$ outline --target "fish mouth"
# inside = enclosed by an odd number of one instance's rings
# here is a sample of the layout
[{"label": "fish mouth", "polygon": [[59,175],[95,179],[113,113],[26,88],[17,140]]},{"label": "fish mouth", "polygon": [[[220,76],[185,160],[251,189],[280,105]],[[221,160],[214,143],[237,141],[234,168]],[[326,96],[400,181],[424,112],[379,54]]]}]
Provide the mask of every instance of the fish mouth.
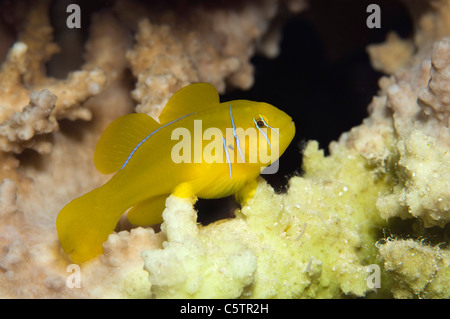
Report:
[{"label": "fish mouth", "polygon": [[291,130],[294,129],[295,129],[295,124],[293,120],[292,120],[286,125],[282,127],[284,128],[280,131],[282,131],[286,132]]},{"label": "fish mouth", "polygon": [[284,130],[280,133],[286,136],[284,137],[290,138],[289,143],[290,143],[293,138],[295,134],[296,129],[295,128],[295,123],[292,119],[289,124],[284,127]]},{"label": "fish mouth", "polygon": [[277,126],[277,131],[280,133],[284,132],[282,131],[287,131],[291,129],[294,124],[295,123],[291,120],[285,120]]}]

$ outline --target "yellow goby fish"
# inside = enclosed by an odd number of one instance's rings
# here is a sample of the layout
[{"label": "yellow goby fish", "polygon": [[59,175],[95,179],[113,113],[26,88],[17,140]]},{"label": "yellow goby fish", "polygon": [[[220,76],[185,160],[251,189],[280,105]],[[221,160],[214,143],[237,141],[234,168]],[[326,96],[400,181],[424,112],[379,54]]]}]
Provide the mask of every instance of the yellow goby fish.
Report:
[{"label": "yellow goby fish", "polygon": [[275,161],[286,149],[295,135],[295,126],[290,116],[270,104],[245,100],[237,100],[220,103],[217,90],[209,83],[194,83],[176,92],[168,102],[159,117],[160,124],[148,115],[135,113],[119,117],[106,128],[97,145],[94,156],[94,163],[100,172],[106,174],[117,172],[107,183],[70,202],[58,214],[56,224],[58,235],[63,248],[75,262],[83,262],[103,253],[102,245],[113,231],[122,214],[128,210],[128,219],[134,225],[150,225],[162,222],[162,212],[165,207],[165,200],[171,194],[183,198],[221,198],[234,194],[242,202],[251,197],[256,187],[256,180],[262,169]]}]

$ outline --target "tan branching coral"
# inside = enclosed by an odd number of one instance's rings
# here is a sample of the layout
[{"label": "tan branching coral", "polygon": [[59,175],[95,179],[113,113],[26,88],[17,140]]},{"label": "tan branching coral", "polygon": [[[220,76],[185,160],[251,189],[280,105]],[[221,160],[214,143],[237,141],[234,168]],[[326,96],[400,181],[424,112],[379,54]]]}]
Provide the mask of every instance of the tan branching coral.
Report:
[{"label": "tan branching coral", "polygon": [[394,32],[390,32],[387,36],[385,43],[368,45],[367,51],[371,58],[372,66],[375,70],[381,71],[387,74],[391,74],[403,67],[410,59],[413,53],[414,47],[412,41],[402,39]]},{"label": "tan branching coral", "polygon": [[[137,79],[136,87],[133,93],[133,97],[138,103],[136,110],[156,117],[170,97],[174,92],[190,83],[199,81],[208,82],[214,85],[220,93],[224,93],[226,84],[245,89],[251,88],[253,81],[253,68],[250,61],[258,46],[258,42],[268,30],[271,21],[276,16],[279,6],[275,0],[241,2],[233,11],[216,6],[201,5],[193,8],[185,8],[190,13],[184,15],[185,19],[178,19],[170,12],[157,16],[149,12],[150,18],[146,17],[139,19],[135,45],[127,54],[133,73]],[[265,40],[264,45],[261,49],[273,50],[271,42],[278,46],[279,38],[272,36]],[[303,6],[303,1],[290,1],[290,6],[299,11]],[[134,13],[140,17],[142,13]],[[119,3],[122,7],[127,4]]]},{"label": "tan branching coral", "polygon": [[[57,44],[52,41],[52,30],[48,16],[48,1],[35,2],[24,18],[25,24],[23,30],[19,35],[17,41],[10,50],[1,68],[0,77],[0,89],[2,93],[0,97],[0,124],[2,128],[2,137],[0,147],[4,151],[13,151],[19,153],[26,147],[30,147],[40,152],[46,153],[50,151],[50,144],[40,141],[35,142],[30,140],[36,135],[47,134],[58,129],[55,120],[65,118],[73,120],[80,118],[86,120],[91,119],[91,111],[82,104],[88,99],[100,93],[106,84],[106,74],[99,68],[95,68],[71,72],[65,80],[57,80],[46,75],[45,65],[53,55],[59,52]],[[41,128],[20,124],[20,123],[33,121],[40,122],[44,113],[48,113],[49,123],[44,129],[41,124],[37,124]],[[39,101],[45,103],[36,108],[31,106],[37,104],[35,91],[42,91]],[[44,95],[51,96],[58,97],[52,103],[44,102]],[[17,130],[19,126],[24,132],[13,134],[13,130]],[[32,95],[30,106],[26,107],[30,94]]]},{"label": "tan branching coral", "polygon": [[445,38],[437,42],[427,58],[418,61],[418,64],[400,70],[389,78],[382,78],[380,82],[381,90],[369,106],[371,113],[368,119],[364,119],[364,124],[341,136],[340,142],[360,152],[379,166],[381,170],[392,174],[392,191],[381,196],[377,204],[381,215],[385,218],[398,216],[403,218],[420,217],[427,228],[436,225],[443,226],[450,221],[450,130],[448,122],[450,111],[447,100],[449,79],[446,71],[450,66],[448,56],[449,38]]},{"label": "tan branching coral", "polygon": [[384,266],[387,272],[394,278],[395,283],[392,291],[395,298],[450,298],[450,288],[448,284],[450,280],[450,251],[434,247],[428,246],[412,240],[389,240],[384,244],[379,246],[380,256],[384,262]]},{"label": "tan branching coral", "polygon": [[45,134],[50,133],[57,128],[57,123],[52,114],[56,101],[56,96],[46,89],[39,93],[36,91],[31,94],[30,99],[30,104],[26,106],[22,112],[15,112],[11,118],[0,124],[0,144],[2,151],[20,153],[25,148],[32,148],[36,150],[40,153],[47,153],[51,151],[51,147],[48,142],[40,140],[34,139],[30,141],[36,134]]},{"label": "tan branching coral", "polygon": [[[432,56],[432,66],[430,72],[430,80],[427,87],[421,90],[419,94],[419,103],[423,103],[423,110],[425,114],[442,122],[442,125],[448,128],[450,127],[449,117],[450,115],[450,88],[448,83],[450,82],[450,38],[445,38],[436,44]],[[445,141],[450,145],[450,136],[441,136],[441,140]],[[445,131],[441,133],[446,133]]]},{"label": "tan branching coral", "polygon": [[[3,123],[4,132],[23,137],[29,126],[34,130],[42,125],[42,129],[54,122],[55,126],[47,141],[53,147],[45,149],[45,154],[40,155],[29,153],[27,157],[22,157],[20,161],[8,153],[2,153],[2,164],[0,172],[3,183],[1,194],[0,253],[1,297],[8,297],[98,297],[107,295],[104,289],[92,289],[88,292],[82,288],[69,288],[66,282],[71,273],[66,270],[70,262],[60,249],[55,227],[56,214],[62,206],[76,196],[104,182],[106,178],[97,173],[92,162],[92,155],[99,136],[106,126],[116,117],[133,110],[128,86],[124,80],[126,63],[125,52],[130,43],[129,34],[109,11],[94,16],[89,40],[86,44],[87,50],[85,68],[94,71],[74,71],[67,80],[76,86],[71,89],[69,82],[56,81],[53,90],[64,97],[68,108],[60,107],[60,118],[57,111],[59,98],[47,90],[31,94],[32,104]],[[65,118],[79,118],[75,103],[80,103],[80,109],[89,110],[85,119],[91,119],[91,112],[98,117],[94,125],[66,122],[62,125],[55,121]],[[91,267],[93,273],[103,272],[107,269],[119,269],[108,262],[100,263]],[[103,95],[82,102],[90,96],[89,89],[99,93],[105,84]],[[96,81],[92,81],[82,73],[101,76],[100,86],[95,85]],[[90,281],[86,272],[81,268],[81,278],[85,278],[84,286]],[[126,296],[121,288],[117,288],[112,295]],[[9,147],[21,147],[20,143],[7,140]],[[15,131],[11,130],[19,124],[25,128]],[[114,53],[109,52],[111,48],[115,49]],[[95,87],[88,88],[93,82]],[[31,116],[34,120],[27,123]],[[138,261],[143,262],[137,254]],[[149,247],[147,240],[145,247]]]},{"label": "tan branching coral", "polygon": [[[391,65],[399,64],[391,69],[384,65],[383,70],[394,75],[380,79],[380,91],[369,107],[370,115],[363,124],[342,135],[339,142],[357,150],[390,179],[391,189],[379,197],[377,204],[380,216],[388,220],[394,217],[405,219],[417,218],[424,227],[447,227],[450,220],[450,154],[449,96],[448,89],[450,80],[448,76],[449,64],[450,7],[448,1],[419,2],[407,2],[415,19],[416,31],[413,39],[416,53],[405,63],[401,55],[397,56],[398,61],[390,61]],[[389,239],[377,245],[380,257],[388,274],[393,281],[392,294],[398,298],[441,298],[449,296],[448,283],[448,274],[450,261],[448,248],[426,246],[423,241]],[[384,61],[393,58],[387,56],[393,40],[391,36],[385,47],[379,45],[370,49],[374,65],[383,65]],[[422,236],[421,231],[411,235]],[[405,66],[398,70],[399,65]]]}]

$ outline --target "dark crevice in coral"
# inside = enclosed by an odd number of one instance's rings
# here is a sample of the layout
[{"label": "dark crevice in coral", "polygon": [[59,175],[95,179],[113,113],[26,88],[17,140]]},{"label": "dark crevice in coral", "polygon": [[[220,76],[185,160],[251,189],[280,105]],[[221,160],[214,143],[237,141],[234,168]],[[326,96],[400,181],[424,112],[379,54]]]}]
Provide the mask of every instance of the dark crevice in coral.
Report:
[{"label": "dark crevice in coral", "polygon": [[[365,25],[367,16],[366,10],[368,2],[356,0],[338,2],[318,0],[311,3],[310,9],[288,21],[283,29],[280,53],[276,59],[270,59],[257,55],[251,60],[255,67],[255,85],[248,91],[234,90],[220,97],[222,101],[238,99],[245,99],[268,102],[280,108],[292,116],[296,124],[297,133],[294,140],[280,159],[279,169],[277,173],[263,176],[276,192],[281,193],[286,192],[288,179],[295,174],[299,174],[302,160],[301,152],[308,140],[316,139],[328,155],[327,147],[330,142],[338,139],[342,133],[361,123],[367,115],[367,107],[378,90],[378,80],[383,75],[372,68],[365,49],[367,45],[385,41],[388,32],[394,30],[403,38],[411,36],[413,26],[407,10],[400,1],[378,1],[382,11],[381,29],[370,29]],[[235,209],[239,207],[231,196],[225,199],[213,200],[201,200],[195,205],[198,212],[198,221],[205,225],[220,219],[232,217]],[[212,215],[208,212],[214,211],[220,206],[220,212]],[[323,11],[324,6],[329,8]]]},{"label": "dark crevice in coral", "polygon": [[50,7],[50,22],[54,31],[54,40],[61,49],[60,53],[54,55],[46,64],[47,72],[48,76],[54,77],[58,79],[65,79],[71,71],[79,70],[84,62],[85,45],[88,38],[92,13],[100,9],[105,7],[105,3],[101,1],[91,1],[82,3],[80,16],[81,28],[69,28],[67,25],[67,19],[71,13],[66,12],[68,6],[73,3],[76,5],[77,1],[69,0],[53,1]]},{"label": "dark crevice in coral", "polygon": [[398,217],[389,218],[386,228],[384,228],[380,234],[380,243],[390,238],[401,239],[411,239],[419,241],[426,245],[434,246],[438,245],[442,248],[446,248],[449,242],[450,236],[450,224],[446,224],[444,228],[437,226],[425,228],[422,220],[413,218],[404,220]]},{"label": "dark crevice in coral", "polygon": [[236,202],[234,196],[230,196],[225,198],[219,199],[199,199],[196,203],[194,207],[198,212],[197,222],[204,226],[216,221],[229,218],[233,218],[235,216],[234,211],[240,207]]},{"label": "dark crevice in coral", "polygon": [[394,30],[402,37],[412,36],[413,26],[408,11],[400,1],[377,1],[381,9],[381,29],[369,29],[366,25],[367,16],[366,9],[369,2],[357,0],[335,1],[311,1],[309,9],[288,21],[283,30],[280,55],[273,60],[260,56],[255,56],[252,61],[255,67],[255,85],[250,91],[234,91],[223,96],[222,100],[232,100],[238,98],[269,102],[291,115],[296,123],[297,132],[294,140],[280,160],[280,168],[277,174],[264,176],[277,191],[283,191],[290,175],[297,173],[301,164],[301,151],[307,140],[313,139],[319,141],[320,147],[327,151],[328,143],[338,139],[342,133],[361,123],[367,115],[367,107],[378,88],[378,81],[382,74],[373,70],[365,49],[368,44],[384,42],[388,32]]},{"label": "dark crevice in coral", "polygon": [[16,1],[9,0],[7,1],[0,1],[0,61],[3,62],[7,55],[8,51],[17,39],[20,29],[18,26],[22,25],[23,21],[25,17],[26,9],[28,3],[24,1],[19,3]]},{"label": "dark crevice in coral", "polygon": [[83,138],[85,138],[85,132],[89,132],[96,124],[92,121],[88,121],[78,120],[74,121],[66,119],[61,119],[63,120],[59,120],[59,130],[61,134],[70,139],[79,143],[82,143]]},{"label": "dark crevice in coral", "polygon": [[[92,14],[101,10],[113,9],[116,1],[110,0],[78,1],[70,0],[60,0],[51,2],[50,11],[50,19],[54,32],[54,41],[59,45],[61,52],[55,55],[46,63],[47,75],[59,79],[65,79],[70,72],[80,69],[84,62],[84,48],[89,35]],[[199,5],[209,8],[221,8],[233,6],[237,7],[246,5],[243,1],[204,1],[200,0],[196,1],[175,0],[167,1],[148,1],[142,0],[136,2],[140,2],[147,7],[152,7],[151,12],[158,12],[157,17],[164,16],[163,12],[179,12],[179,16],[190,17],[185,13]],[[75,28],[71,29],[66,26],[67,19],[71,13],[66,12],[67,6],[73,3],[80,5],[81,13],[81,28]]]},{"label": "dark crevice in coral", "polygon": [[45,171],[46,167],[45,166],[45,160],[42,155],[43,154],[39,154],[36,150],[26,148],[21,154],[17,154],[16,157],[19,160],[21,169],[22,168],[30,167],[38,171]]}]

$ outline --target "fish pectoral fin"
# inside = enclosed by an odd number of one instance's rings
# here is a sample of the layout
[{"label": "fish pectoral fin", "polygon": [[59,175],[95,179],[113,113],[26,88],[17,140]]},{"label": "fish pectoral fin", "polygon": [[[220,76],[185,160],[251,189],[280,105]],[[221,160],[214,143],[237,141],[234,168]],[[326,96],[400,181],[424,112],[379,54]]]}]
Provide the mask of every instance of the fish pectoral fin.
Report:
[{"label": "fish pectoral fin", "polygon": [[73,200],[62,209],[59,213],[56,220],[56,227],[61,244],[65,251],[74,262],[83,262],[95,257],[103,253],[102,243],[107,240],[109,235],[113,232],[115,227],[123,212],[118,207],[112,208],[107,204],[108,200],[102,200],[103,198],[101,189],[96,189],[86,194]]},{"label": "fish pectoral fin", "polygon": [[201,179],[200,179],[192,181],[180,183],[173,189],[172,194],[174,196],[180,198],[187,199],[194,204],[197,200],[197,196],[196,195],[198,186],[197,184],[201,183]]},{"label": "fish pectoral fin", "polygon": [[257,188],[258,183],[256,178],[255,180],[248,181],[235,195],[236,200],[242,205],[246,204],[249,200],[253,198]]},{"label": "fish pectoral fin", "polygon": [[153,132],[157,130],[160,126],[153,118],[148,115],[141,113],[133,113],[127,115],[121,116],[112,122],[104,131],[97,144],[94,155],[94,163],[98,171],[105,174],[116,172],[122,167],[130,155],[137,146]]},{"label": "fish pectoral fin", "polygon": [[130,209],[127,214],[128,219],[131,224],[141,226],[157,224],[162,222],[162,213],[165,208],[165,202],[169,194],[166,194],[158,196],[149,198],[137,204]]},{"label": "fish pectoral fin", "polygon": [[215,87],[208,83],[193,83],[177,91],[169,100],[159,116],[159,120],[161,124],[168,123],[190,113],[198,112],[218,106],[220,102],[219,95]]}]

